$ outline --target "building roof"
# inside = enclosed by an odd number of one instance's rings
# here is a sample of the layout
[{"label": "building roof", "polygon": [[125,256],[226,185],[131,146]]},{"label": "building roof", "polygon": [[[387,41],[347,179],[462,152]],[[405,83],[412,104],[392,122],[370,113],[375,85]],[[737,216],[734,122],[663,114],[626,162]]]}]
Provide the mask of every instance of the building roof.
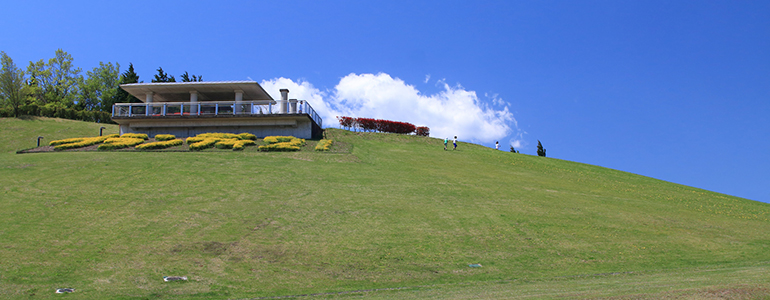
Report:
[{"label": "building roof", "polygon": [[275,100],[255,81],[212,81],[210,82],[175,82],[153,83],[143,83],[123,84],[119,86],[130,94],[142,101],[146,101],[146,94],[151,92],[154,93],[153,98],[153,102],[190,102],[190,92],[195,91],[198,93],[198,101],[235,101],[235,91],[239,90],[243,91],[243,101],[260,100]]}]

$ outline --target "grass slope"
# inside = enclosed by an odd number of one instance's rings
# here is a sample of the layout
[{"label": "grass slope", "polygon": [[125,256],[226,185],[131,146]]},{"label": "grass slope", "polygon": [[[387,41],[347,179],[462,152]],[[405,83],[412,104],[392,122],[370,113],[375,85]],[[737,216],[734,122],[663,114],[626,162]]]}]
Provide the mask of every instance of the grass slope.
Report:
[{"label": "grass slope", "polygon": [[[368,292],[332,296],[385,298],[562,297],[575,298],[625,296],[649,298],[707,295],[711,291],[736,291],[752,298],[767,294],[770,205],[599,167],[555,159],[508,153],[461,142],[457,151],[445,151],[439,139],[387,134],[357,133],[331,129],[326,132],[334,140],[337,153],[183,152],[84,152],[12,154],[12,148],[0,155],[0,295],[4,298],[52,298],[54,288],[73,287],[77,292],[66,296],[85,299],[100,298],[248,298],[361,290]],[[54,121],[4,119],[0,144],[12,146],[16,139],[31,140]],[[165,284],[161,279],[164,275],[185,275],[191,280]],[[92,130],[94,124],[80,123],[66,127],[74,132]],[[6,125],[31,137],[6,136]],[[483,268],[467,267],[478,262]]]}]

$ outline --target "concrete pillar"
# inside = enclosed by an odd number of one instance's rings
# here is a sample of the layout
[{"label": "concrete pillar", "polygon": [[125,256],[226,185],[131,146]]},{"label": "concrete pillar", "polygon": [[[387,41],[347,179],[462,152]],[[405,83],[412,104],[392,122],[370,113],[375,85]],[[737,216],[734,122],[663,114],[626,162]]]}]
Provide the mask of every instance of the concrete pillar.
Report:
[{"label": "concrete pillar", "polygon": [[146,95],[146,99],[145,104],[146,102],[145,108],[146,106],[146,111],[145,115],[149,116],[151,114],[152,108],[151,103],[153,102],[153,98],[154,92],[147,92]]},{"label": "concrete pillar", "polygon": [[281,94],[281,99],[278,103],[278,113],[284,113],[284,114],[288,112],[288,96],[289,90],[287,89],[282,89],[280,90]]},{"label": "concrete pillar", "polygon": [[238,114],[242,112],[243,112],[243,107],[242,103],[243,99],[243,91],[241,90],[235,90],[235,101],[234,114]]},{"label": "concrete pillar", "polygon": [[287,113],[291,113],[293,114],[297,113],[297,104],[298,100],[296,99],[290,99],[289,102],[289,112]]},{"label": "concrete pillar", "polygon": [[198,92],[196,91],[190,91],[190,99],[191,107],[190,111],[191,115],[194,114],[198,114],[198,108],[197,104],[198,100]]}]

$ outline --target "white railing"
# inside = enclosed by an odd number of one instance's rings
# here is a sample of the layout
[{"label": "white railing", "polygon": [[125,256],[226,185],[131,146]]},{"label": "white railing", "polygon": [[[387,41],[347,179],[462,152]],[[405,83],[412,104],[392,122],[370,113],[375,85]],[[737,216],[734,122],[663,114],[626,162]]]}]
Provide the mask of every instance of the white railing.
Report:
[{"label": "white railing", "polygon": [[113,106],[112,117],[155,117],[178,116],[208,116],[231,115],[242,115],[246,116],[263,115],[288,114],[306,114],[321,127],[322,125],[322,119],[309,104],[307,101],[298,101],[295,103],[286,103],[285,112],[281,112],[278,105],[264,101],[244,101],[240,102],[230,101],[209,101],[205,102],[167,102],[145,103],[118,103]]}]

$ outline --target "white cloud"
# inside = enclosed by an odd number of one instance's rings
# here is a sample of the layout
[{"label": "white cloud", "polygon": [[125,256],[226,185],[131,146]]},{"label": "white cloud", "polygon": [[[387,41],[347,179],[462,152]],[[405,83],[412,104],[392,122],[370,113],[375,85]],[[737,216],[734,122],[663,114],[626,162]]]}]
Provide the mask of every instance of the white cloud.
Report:
[{"label": "white cloud", "polygon": [[[424,95],[412,85],[384,73],[374,74],[357,74],[351,73],[340,80],[333,90],[321,91],[305,80],[294,81],[286,78],[267,79],[261,83],[265,90],[275,98],[280,99],[279,89],[286,88],[290,90],[290,98],[308,100],[323,119],[325,127],[337,127],[336,116],[341,115],[356,117],[367,117],[409,122],[419,126],[429,126],[432,136],[439,138],[457,136],[460,140],[484,143],[492,143],[516,131],[517,137],[521,137],[515,119],[507,106],[497,109],[492,108],[478,98],[475,91],[469,91],[459,85],[451,86],[442,80],[437,83],[443,90],[433,95]],[[501,107],[504,102],[495,95],[492,102]]]},{"label": "white cloud", "polygon": [[430,79],[430,74],[427,74],[425,78],[424,83],[428,83]]}]

